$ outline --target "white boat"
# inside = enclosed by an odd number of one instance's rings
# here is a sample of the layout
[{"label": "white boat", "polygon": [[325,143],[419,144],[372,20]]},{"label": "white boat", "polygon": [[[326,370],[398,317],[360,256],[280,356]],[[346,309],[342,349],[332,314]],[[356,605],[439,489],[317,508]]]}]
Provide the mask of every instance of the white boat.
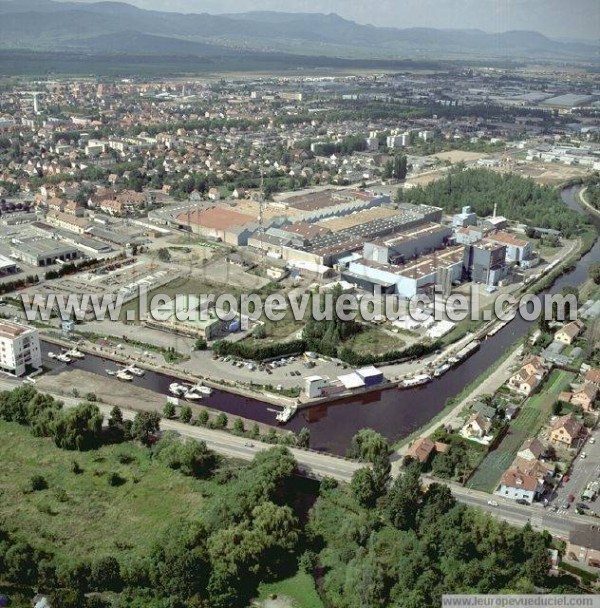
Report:
[{"label": "white boat", "polygon": [[211,395],[213,392],[212,388],[209,387],[201,383],[198,383],[192,387],[192,391],[193,390],[203,395]]},{"label": "white boat", "polygon": [[139,377],[143,376],[145,374],[145,370],[142,369],[135,366],[136,365],[132,365],[125,368],[127,372]]},{"label": "white boat", "polygon": [[402,385],[404,387],[412,387],[417,386],[428,383],[432,379],[430,375],[426,374],[419,374],[412,378],[403,380]]},{"label": "white boat", "polygon": [[81,359],[85,358],[85,354],[75,348],[74,349],[67,351],[65,354],[72,358]]},{"label": "white boat", "polygon": [[69,356],[64,353],[63,353],[56,355],[56,359],[64,363],[70,363],[72,360]]},{"label": "white boat", "polygon": [[110,376],[115,376],[117,372],[113,370],[105,369],[106,374]]},{"label": "white boat", "polygon": [[285,423],[289,421],[293,417],[296,412],[297,407],[294,405],[286,405],[283,410],[276,415],[276,420],[281,423]]},{"label": "white boat", "polygon": [[49,353],[48,351],[48,357],[52,359],[56,359],[57,357],[57,356],[54,352],[50,351]]},{"label": "white boat", "polygon": [[446,363],[442,365],[435,369],[433,376],[437,378],[441,376],[451,368],[449,367],[451,367],[449,363]]},{"label": "white boat", "polygon": [[181,396],[185,394],[188,390],[189,389],[185,386],[181,384],[177,383],[171,383],[169,386],[169,392],[176,396]]},{"label": "white boat", "polygon": [[189,387],[183,395],[184,399],[189,400],[198,400],[202,399],[202,395],[197,389],[197,387]]},{"label": "white boat", "polygon": [[134,377],[134,376],[125,370],[120,370],[116,373],[116,377],[118,380],[125,381],[132,381]]}]

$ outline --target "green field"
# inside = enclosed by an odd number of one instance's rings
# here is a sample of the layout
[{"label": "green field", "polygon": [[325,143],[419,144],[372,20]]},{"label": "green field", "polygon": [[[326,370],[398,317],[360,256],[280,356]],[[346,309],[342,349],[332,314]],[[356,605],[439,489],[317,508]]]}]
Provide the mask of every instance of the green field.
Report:
[{"label": "green field", "polygon": [[[131,552],[146,555],[159,535],[177,520],[196,519],[203,502],[203,492],[210,492],[214,482],[199,481],[182,475],[151,459],[149,450],[128,443],[103,447],[91,452],[69,452],[57,448],[51,440],[33,437],[28,429],[17,424],[0,421],[0,517],[9,530],[15,530],[35,546],[52,550],[68,561],[112,555],[118,558]],[[29,492],[29,481],[33,475],[42,475],[47,481],[48,489],[36,492]],[[108,475],[116,471],[125,482],[118,486],[109,486]],[[75,460],[83,471],[77,475],[71,470]]]},{"label": "green field", "polygon": [[[309,575],[299,571],[296,575],[278,582],[266,584],[261,584],[259,588],[259,601],[263,602],[275,595],[282,603],[277,605],[287,608],[323,608],[323,604],[316,591],[313,579]],[[284,603],[287,598],[288,602]]]},{"label": "green field", "polygon": [[377,355],[404,348],[406,344],[402,339],[394,335],[390,335],[381,329],[376,327],[366,327],[362,331],[355,335],[343,344],[359,355]]},{"label": "green field", "polygon": [[526,440],[535,436],[540,430],[551,414],[553,404],[557,399],[560,392],[565,389],[574,378],[574,373],[557,370],[553,370],[540,392],[527,401],[518,416],[511,424],[505,436],[497,448],[488,454],[469,481],[466,487],[488,492],[493,492],[497,486],[502,475],[515,458],[520,447]]}]

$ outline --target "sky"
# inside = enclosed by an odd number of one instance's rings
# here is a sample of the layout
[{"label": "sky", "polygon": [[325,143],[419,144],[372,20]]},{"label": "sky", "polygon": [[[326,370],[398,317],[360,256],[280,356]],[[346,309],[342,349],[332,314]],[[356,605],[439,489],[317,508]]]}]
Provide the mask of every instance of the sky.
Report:
[{"label": "sky", "polygon": [[476,28],[491,32],[498,32],[510,30],[534,30],[554,38],[573,38],[599,41],[600,35],[600,0],[283,0],[123,0],[139,7],[160,10],[216,14],[263,10],[298,12],[336,13],[345,18],[365,24],[399,27]]}]

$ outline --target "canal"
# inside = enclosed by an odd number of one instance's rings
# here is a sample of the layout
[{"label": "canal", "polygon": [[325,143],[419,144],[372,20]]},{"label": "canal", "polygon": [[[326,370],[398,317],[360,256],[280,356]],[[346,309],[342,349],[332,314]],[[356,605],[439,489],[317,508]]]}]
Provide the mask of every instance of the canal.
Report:
[{"label": "canal", "polygon": [[[448,400],[456,395],[498,360],[516,340],[526,334],[530,324],[517,315],[514,320],[492,337],[484,341],[478,351],[462,364],[429,384],[409,390],[392,389],[367,394],[359,398],[351,397],[321,405],[299,412],[284,428],[295,431],[307,425],[311,433],[311,448],[344,455],[353,435],[361,428],[369,427],[379,432],[393,442],[406,436],[425,424],[441,411]],[[203,399],[201,404],[233,415],[271,424],[275,421],[275,408],[261,401],[215,390],[212,395]],[[593,261],[600,261],[600,240],[597,239],[593,248],[579,261],[574,269],[558,278],[548,293],[556,293],[565,285],[579,285],[586,280],[588,267]],[[135,378],[134,383],[145,388],[167,395],[173,377],[148,371],[143,378]],[[59,369],[67,371],[74,368],[105,375],[105,369],[117,369],[114,363],[89,354],[85,359]],[[562,198],[568,206],[580,213],[585,213],[577,201],[578,187],[572,187],[562,191]],[[52,346],[43,345],[45,350],[52,350]]]}]

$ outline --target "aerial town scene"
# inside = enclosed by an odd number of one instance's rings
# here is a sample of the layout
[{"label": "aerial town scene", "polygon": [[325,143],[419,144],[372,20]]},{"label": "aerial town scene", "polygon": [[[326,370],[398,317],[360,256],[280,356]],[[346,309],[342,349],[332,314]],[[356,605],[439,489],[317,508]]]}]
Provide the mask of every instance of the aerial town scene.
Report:
[{"label": "aerial town scene", "polygon": [[600,6],[594,1],[425,0],[421,3],[293,1],[283,7],[268,0],[208,2],[141,0],[133,3],[1,0],[0,10],[0,608],[435,608],[443,606],[600,606]]}]

